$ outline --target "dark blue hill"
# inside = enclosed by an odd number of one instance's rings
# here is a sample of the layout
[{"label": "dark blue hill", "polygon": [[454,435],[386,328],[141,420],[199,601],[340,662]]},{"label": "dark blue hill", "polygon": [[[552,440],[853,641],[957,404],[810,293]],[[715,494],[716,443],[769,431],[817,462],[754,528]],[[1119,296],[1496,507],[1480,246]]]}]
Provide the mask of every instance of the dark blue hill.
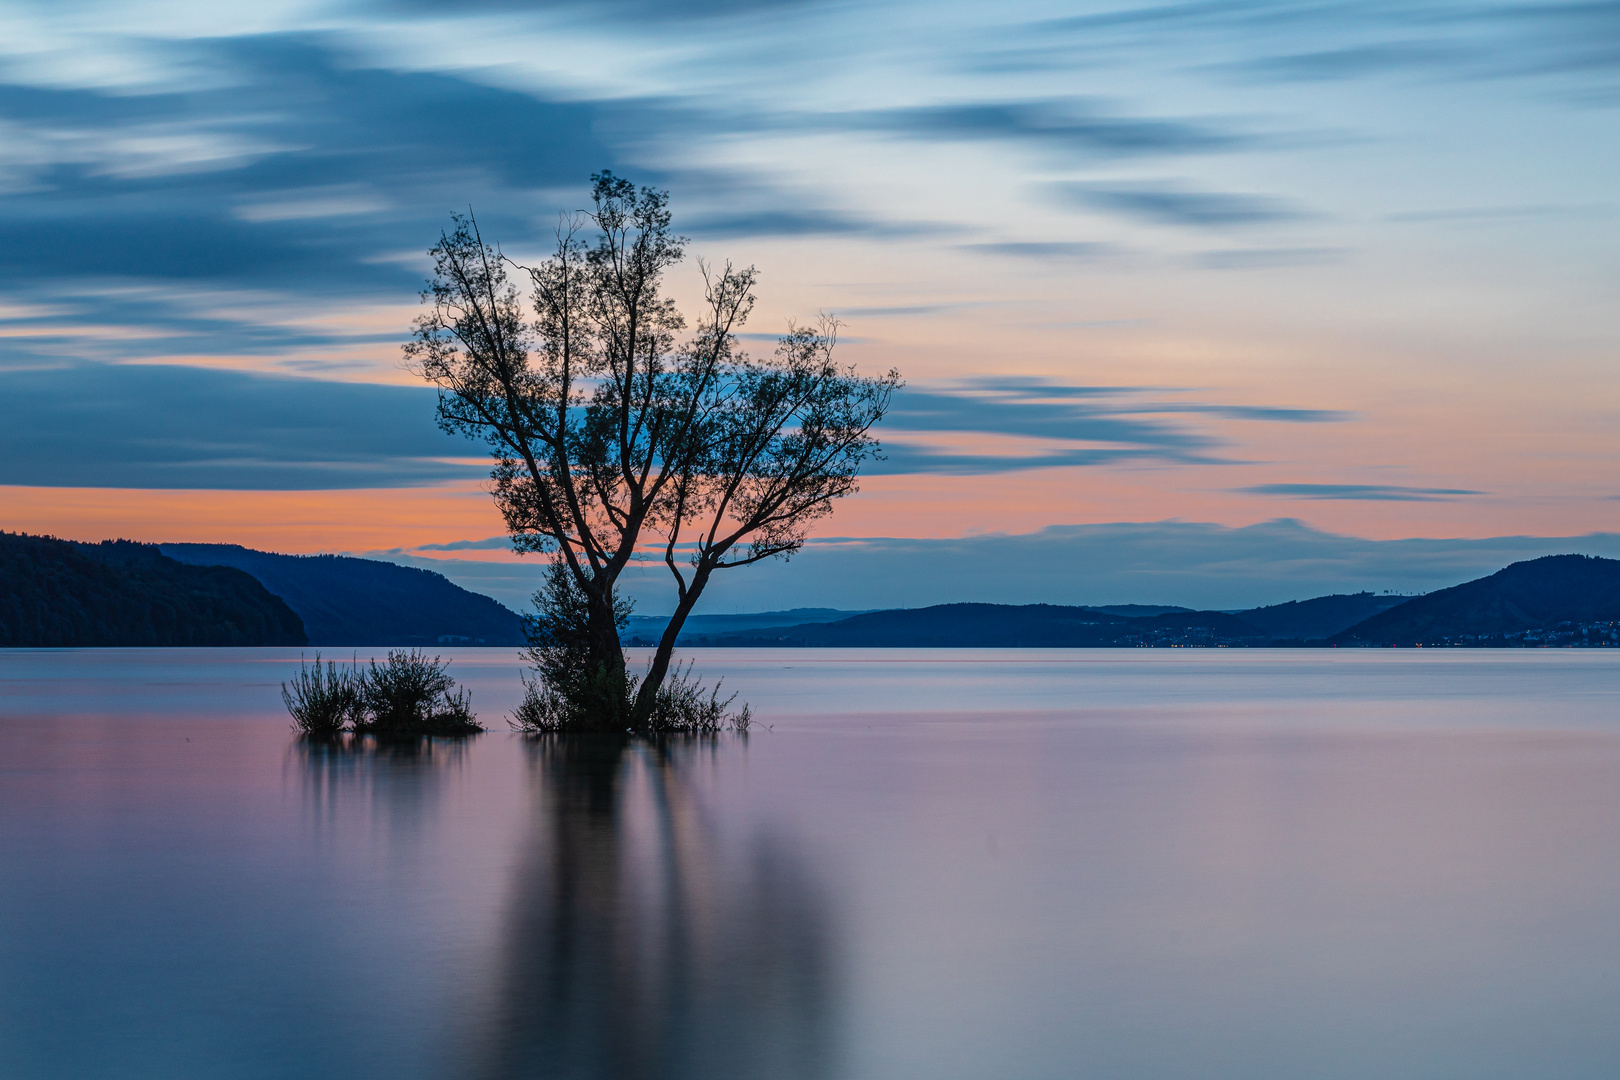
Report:
[{"label": "dark blue hill", "polygon": [[1338,645],[1507,645],[1596,643],[1609,638],[1620,619],[1620,561],[1569,553],[1516,563],[1492,575],[1415,598],[1356,625],[1331,639]]},{"label": "dark blue hill", "polygon": [[305,630],[296,613],[246,572],[221,566],[192,566],[163,556],[155,546],[124,541],[81,544],[45,537],[0,532],[0,647],[257,646],[306,644]]},{"label": "dark blue hill", "polygon": [[[865,612],[822,608],[797,608],[787,610],[737,614],[713,614],[693,613],[684,624],[678,640],[682,645],[705,645],[712,638],[806,624],[838,621]],[[657,645],[668,622],[668,616],[644,616],[630,615],[624,633],[625,643],[629,645]]]},{"label": "dark blue hill", "polygon": [[1235,614],[1275,640],[1314,641],[1329,638],[1381,612],[1406,602],[1411,597],[1364,592],[1353,594],[1337,594],[1241,611]]},{"label": "dark blue hill", "polygon": [[301,616],[311,645],[337,647],[426,646],[463,644],[501,646],[524,644],[522,618],[491,598],[463,589],[435,572],[373,560],[334,555],[296,556],[257,551],[234,545],[211,544],[162,544],[163,554],[189,564],[230,566],[250,574]]},{"label": "dark blue hill", "polygon": [[1048,605],[1005,605],[970,603],[873,612],[833,622],[775,628],[710,638],[708,643],[717,646],[904,647],[1051,647],[1182,646],[1266,643],[1265,634],[1229,613],[1178,611],[1148,617],[1130,618],[1089,608]]}]

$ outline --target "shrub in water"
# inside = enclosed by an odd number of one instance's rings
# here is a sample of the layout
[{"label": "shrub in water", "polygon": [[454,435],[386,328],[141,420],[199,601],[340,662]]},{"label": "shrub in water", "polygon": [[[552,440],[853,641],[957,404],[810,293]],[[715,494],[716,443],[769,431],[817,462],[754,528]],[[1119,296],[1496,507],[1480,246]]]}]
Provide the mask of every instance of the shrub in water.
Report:
[{"label": "shrub in water", "polygon": [[469,691],[455,689],[455,681],[446,672],[447,662],[412,649],[408,651],[391,651],[381,666],[373,659],[361,679],[365,716],[354,724],[354,730],[373,734],[403,736],[464,734],[483,730],[471,712]]},{"label": "shrub in water", "polygon": [[712,734],[728,728],[744,733],[752,723],[749,708],[745,703],[738,712],[731,711],[731,706],[737,697],[735,693],[722,701],[718,696],[722,680],[717,682],[712,689],[706,688],[692,672],[690,661],[685,667],[675,666],[657,691],[649,726],[654,733],[695,734]]},{"label": "shrub in water", "polygon": [[330,661],[323,668],[317,651],[313,667],[306,666],[301,657],[300,674],[290,683],[282,683],[282,697],[298,729],[305,734],[315,736],[334,736],[349,725],[361,723],[364,718],[364,703],[360,675],[352,668],[340,668]]},{"label": "shrub in water", "polygon": [[[728,728],[743,733],[753,724],[747,704],[735,712],[730,708],[738,695],[719,699],[719,682],[710,690],[693,674],[690,662],[684,668],[676,665],[657,692],[652,714],[642,735],[715,734]],[[599,694],[582,699],[574,686],[565,691],[557,689],[543,674],[534,678],[524,677],[525,696],[509,721],[514,729],[532,734],[544,734],[604,730],[599,711],[606,696]],[[628,730],[628,716],[621,716],[614,730]],[[633,696],[636,679],[630,678],[629,696]]]}]

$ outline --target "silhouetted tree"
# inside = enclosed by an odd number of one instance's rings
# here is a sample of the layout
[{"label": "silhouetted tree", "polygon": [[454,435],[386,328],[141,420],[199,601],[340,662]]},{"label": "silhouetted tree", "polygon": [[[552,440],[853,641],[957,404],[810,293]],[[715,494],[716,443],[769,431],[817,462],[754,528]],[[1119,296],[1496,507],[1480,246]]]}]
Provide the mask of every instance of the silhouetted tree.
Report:
[{"label": "silhouetted tree", "polygon": [[[860,465],[880,449],[871,432],[901,381],[895,371],[871,379],[833,362],[836,323],[826,318],[814,328],[791,328],[772,357],[756,361],[739,350],[736,335],[754,306],[755,269],[703,267],[706,298],[693,332],[661,288],[664,273],[683,258],[686,240],[671,233],[667,194],[605,173],[593,175],[593,209],[561,219],[554,254],[538,267],[521,267],[483,240],[472,217],[458,217],[432,250],[436,269],[406,354],[420,375],[440,388],[440,425],[487,441],[495,457],[495,498],[518,550],[551,553],[570,577],[540,593],[543,620],[564,615],[544,610],[544,598],[555,593],[584,607],[562,633],[594,698],[576,726],[652,727],[677,633],[715,572],[794,552],[833,500],[856,490]],[[616,581],[643,544],[659,537],[677,586],[677,610],[633,701],[620,640]],[[507,269],[528,275],[534,319],[529,319]],[[580,236],[592,224],[599,233],[591,245]]]}]

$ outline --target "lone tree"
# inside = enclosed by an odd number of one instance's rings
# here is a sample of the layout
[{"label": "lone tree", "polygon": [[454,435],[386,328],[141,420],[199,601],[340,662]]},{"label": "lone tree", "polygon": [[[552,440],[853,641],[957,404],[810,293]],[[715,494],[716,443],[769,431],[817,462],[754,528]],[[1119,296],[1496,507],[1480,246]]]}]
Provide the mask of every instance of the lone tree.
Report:
[{"label": "lone tree", "polygon": [[[790,326],[770,359],[752,359],[739,349],[736,334],[753,310],[756,270],[702,265],[705,301],[692,329],[660,289],[665,271],[682,260],[687,240],[671,233],[667,194],[604,172],[592,176],[592,209],[562,218],[553,255],[537,267],[518,265],[483,240],[472,217],[457,216],[430,253],[436,266],[405,354],[416,372],[439,388],[440,426],[487,442],[494,458],[494,495],[517,550],[551,554],[552,574],[537,599],[546,684],[576,699],[572,727],[650,731],[678,633],[715,573],[798,551],[812,522],[830,512],[833,500],[856,491],[860,466],[880,451],[872,430],[901,382],[897,371],[866,378],[834,361],[837,323],[828,317],[811,327]],[[619,635],[627,608],[615,591],[618,578],[634,557],[659,549],[674,579],[678,604],[640,684],[628,677]],[[528,276],[532,319],[508,271]],[[598,232],[591,244],[581,236],[590,225]]]}]

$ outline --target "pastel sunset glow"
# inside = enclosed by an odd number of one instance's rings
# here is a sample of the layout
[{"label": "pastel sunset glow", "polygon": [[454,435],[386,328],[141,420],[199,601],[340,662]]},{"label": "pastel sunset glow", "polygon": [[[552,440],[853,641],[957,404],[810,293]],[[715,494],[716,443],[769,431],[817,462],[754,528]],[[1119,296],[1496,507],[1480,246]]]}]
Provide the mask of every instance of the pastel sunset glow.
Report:
[{"label": "pastel sunset glow", "polygon": [[[974,543],[987,536],[1136,523],[1168,536],[1235,536],[1281,518],[1301,537],[1367,544],[1445,540],[1460,562],[1383,561],[1386,585],[1329,568],[1235,603],[1286,600],[1315,587],[1448,585],[1474,542],[1597,552],[1620,530],[1620,196],[1620,9],[1609,3],[1014,3],[1008,4],[307,2],[243,4],[11,3],[0,39],[0,528],[84,539],[220,542],[294,553],[351,551],[433,566],[517,605],[534,569],[503,550],[480,447],[436,429],[433,392],[403,369],[401,355],[438,231],[470,204],[486,236],[519,261],[543,258],[559,213],[583,206],[589,173],[603,169],[667,190],[690,256],[668,285],[684,307],[700,298],[697,259],[757,266],[762,278],[745,345],[766,353],[786,326],[830,311],[843,322],[840,354],[871,374],[898,367],[908,381],[879,430],[887,456],[817,529],[821,545],[714,601],[738,609],[821,602],[857,607],[971,598],[942,555],[853,576],[837,552],[903,540]],[[1125,597],[1088,578],[1008,585],[1010,600],[1193,602],[1139,579]]]}]

